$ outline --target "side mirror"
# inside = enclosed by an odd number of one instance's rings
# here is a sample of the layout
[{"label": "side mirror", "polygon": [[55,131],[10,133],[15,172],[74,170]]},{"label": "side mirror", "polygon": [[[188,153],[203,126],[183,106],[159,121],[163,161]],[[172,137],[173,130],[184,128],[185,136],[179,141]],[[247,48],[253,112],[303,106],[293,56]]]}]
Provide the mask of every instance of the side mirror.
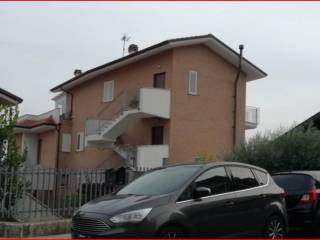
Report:
[{"label": "side mirror", "polygon": [[198,199],[203,197],[210,196],[211,194],[211,189],[206,187],[197,187],[194,191],[194,195],[195,199]]}]

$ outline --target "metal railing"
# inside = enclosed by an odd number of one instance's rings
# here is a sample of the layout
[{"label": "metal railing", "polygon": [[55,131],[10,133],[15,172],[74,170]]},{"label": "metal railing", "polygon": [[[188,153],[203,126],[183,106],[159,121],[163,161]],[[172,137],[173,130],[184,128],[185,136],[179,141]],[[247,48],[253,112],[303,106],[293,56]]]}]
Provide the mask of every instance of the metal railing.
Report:
[{"label": "metal railing", "polygon": [[86,135],[100,134],[102,130],[114,121],[123,111],[138,108],[139,102],[139,89],[134,88],[130,90],[124,91],[117,95],[112,102],[107,103],[97,114],[95,117],[88,118],[86,121]]},{"label": "metal railing", "polygon": [[52,169],[24,169],[20,170],[6,169],[0,169],[0,219],[24,221],[34,221],[58,219],[64,217],[69,217],[82,205],[98,197],[110,194],[118,189],[132,179],[141,174],[142,170],[147,172],[147,169],[141,169],[138,171],[130,171],[124,168],[118,169],[102,169],[70,170],[66,169],[62,170]]},{"label": "metal railing", "polygon": [[259,108],[250,106],[246,106],[246,112],[245,119],[246,123],[249,123],[255,125],[259,124],[260,110]]}]

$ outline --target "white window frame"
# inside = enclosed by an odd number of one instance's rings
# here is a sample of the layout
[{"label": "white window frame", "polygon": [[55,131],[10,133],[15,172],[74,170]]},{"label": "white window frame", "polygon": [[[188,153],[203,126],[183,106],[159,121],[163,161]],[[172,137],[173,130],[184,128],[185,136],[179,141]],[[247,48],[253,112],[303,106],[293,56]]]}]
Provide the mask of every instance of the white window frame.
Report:
[{"label": "white window frame", "polygon": [[[198,72],[193,70],[189,70],[188,77],[188,94],[191,95],[198,95]],[[195,81],[194,84],[194,88],[196,89],[192,89],[192,85],[191,81],[193,80]],[[193,74],[195,77],[195,79],[193,79]]]},{"label": "white window frame", "polygon": [[61,152],[63,152],[67,153],[71,152],[71,134],[67,133],[63,133],[62,135],[62,139]]},{"label": "white window frame", "polygon": [[76,142],[75,140],[76,146],[76,152],[79,152],[84,151],[84,132],[78,132],[76,135]]},{"label": "white window frame", "polygon": [[[113,101],[114,97],[114,80],[108,80],[110,81],[106,81],[104,82],[103,91],[103,102],[109,102]],[[112,92],[109,92],[110,91]]]}]

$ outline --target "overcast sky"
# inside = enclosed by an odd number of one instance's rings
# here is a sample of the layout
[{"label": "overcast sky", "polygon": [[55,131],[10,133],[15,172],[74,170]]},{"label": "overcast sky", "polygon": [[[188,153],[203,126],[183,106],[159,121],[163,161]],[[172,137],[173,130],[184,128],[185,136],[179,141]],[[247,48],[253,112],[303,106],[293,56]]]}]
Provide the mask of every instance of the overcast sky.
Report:
[{"label": "overcast sky", "polygon": [[282,126],[290,126],[295,122],[299,123],[308,117],[320,111],[320,83],[319,79],[320,61],[320,3],[206,3],[161,3],[157,2],[147,3],[70,3],[8,3],[0,2],[0,87],[13,92],[24,99],[20,108],[22,114],[28,113],[37,114],[48,110],[54,106],[51,99],[54,95],[48,90],[56,85],[72,77],[74,68],[85,70],[121,57],[122,51],[121,35],[125,32],[131,36],[130,43],[137,43],[140,49],[170,38],[207,34],[211,33],[233,48],[237,50],[240,43],[245,45],[244,56],[268,73],[268,78],[247,83],[247,105],[261,107],[261,123],[257,130],[250,130],[248,135]]}]

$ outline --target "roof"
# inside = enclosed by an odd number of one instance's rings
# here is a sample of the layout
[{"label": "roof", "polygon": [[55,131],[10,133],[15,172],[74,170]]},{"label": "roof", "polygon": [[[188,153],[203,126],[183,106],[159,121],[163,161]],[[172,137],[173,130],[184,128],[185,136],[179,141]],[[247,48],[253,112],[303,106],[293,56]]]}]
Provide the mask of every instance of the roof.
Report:
[{"label": "roof", "polygon": [[298,127],[304,127],[306,128],[311,127],[315,127],[319,129],[320,131],[320,112],[319,112],[315,114],[304,121],[298,125],[297,125],[296,129]]},{"label": "roof", "polygon": [[18,118],[15,128],[15,132],[18,133],[24,132],[29,133],[37,133],[55,129],[60,122],[60,110],[57,108],[47,112],[37,115],[26,114]]},{"label": "roof", "polygon": [[55,129],[56,129],[57,125],[54,120],[52,116],[50,116],[44,119],[35,120],[29,119],[25,119],[18,121],[15,127],[15,133],[39,133],[49,131]]},{"label": "roof", "polygon": [[33,128],[42,125],[50,125],[55,126],[56,124],[51,116],[44,119],[36,120],[34,120],[26,119],[19,121],[16,123],[16,127],[23,128]]},{"label": "roof", "polygon": [[17,104],[22,102],[24,100],[19,97],[1,88],[0,89],[0,102],[2,103]]},{"label": "roof", "polygon": [[[91,69],[73,77],[62,84],[58,85],[51,89],[52,92],[57,92],[70,89],[71,88],[94,77],[107,72],[124,66],[140,60],[160,53],[164,51],[178,47],[200,44],[204,44],[219,55],[235,66],[239,65],[238,64],[239,54],[220,40],[211,34],[206,35],[196,36],[191,37],[179,38],[167,40],[146,48],[141,50],[137,52],[115,60]],[[248,81],[253,80],[259,79],[267,76],[267,74],[248,60],[243,57],[242,70],[246,73]]]}]

